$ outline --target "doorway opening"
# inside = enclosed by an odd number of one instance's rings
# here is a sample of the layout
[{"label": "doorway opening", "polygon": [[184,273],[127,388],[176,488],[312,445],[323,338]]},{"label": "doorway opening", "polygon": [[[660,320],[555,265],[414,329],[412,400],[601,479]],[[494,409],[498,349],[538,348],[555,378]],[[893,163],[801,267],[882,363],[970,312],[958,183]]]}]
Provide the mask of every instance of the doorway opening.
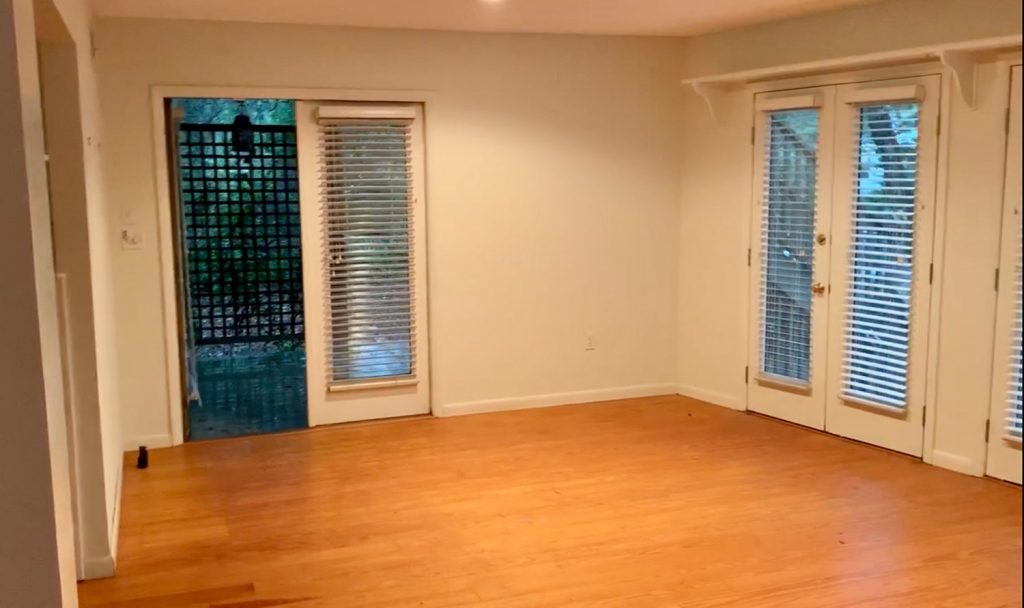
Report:
[{"label": "doorway opening", "polygon": [[195,440],[275,432],[308,427],[300,210],[294,101],[273,99],[174,98],[167,101],[168,131],[176,207],[177,272],[185,395],[185,438]]}]

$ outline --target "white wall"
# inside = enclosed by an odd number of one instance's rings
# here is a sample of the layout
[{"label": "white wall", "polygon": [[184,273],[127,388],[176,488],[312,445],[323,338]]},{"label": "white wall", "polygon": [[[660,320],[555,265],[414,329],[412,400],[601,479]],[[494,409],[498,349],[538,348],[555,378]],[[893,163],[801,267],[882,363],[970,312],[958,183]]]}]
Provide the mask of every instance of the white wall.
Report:
[{"label": "white wall", "polygon": [[[994,288],[995,269],[999,264],[1006,138],[1004,120],[1009,98],[1009,68],[1006,64],[988,63],[980,67],[978,80],[982,85],[976,110],[971,110],[953,91],[948,77],[946,94],[950,100],[947,194],[943,229],[944,247],[936,253],[937,291],[941,305],[937,350],[938,359],[933,378],[935,421],[931,443],[934,451],[930,460],[935,464],[970,474],[983,475],[987,449],[984,439],[989,410],[995,334],[996,292]],[[1003,421],[993,420],[993,426],[998,429]],[[1020,5],[1016,25],[1020,27]]]},{"label": "white wall", "polygon": [[[683,40],[457,34],[242,24],[104,19],[98,28],[97,43],[111,166],[109,216],[139,226],[144,248],[115,252],[126,445],[164,445],[171,440],[167,398],[168,376],[162,330],[167,313],[162,307],[150,94],[152,85],[223,85],[308,88],[430,90],[432,101],[427,109],[429,258],[434,408],[442,412],[511,405],[663,391],[671,384],[688,394],[731,407],[746,407],[743,371],[747,356],[747,265],[750,198],[750,95],[736,94],[723,124],[712,124],[700,99],[677,84],[684,77],[1020,33],[1020,4],[1014,0],[896,0]],[[925,458],[965,472],[980,473],[984,460],[983,429],[988,397],[992,296],[983,289],[991,280],[1002,168],[1001,91],[995,66],[982,68],[979,109],[971,110],[945,86],[947,135],[955,147],[949,154],[937,242],[936,316],[931,407]],[[583,351],[586,333],[594,332],[599,350]]]},{"label": "white wall", "polygon": [[32,3],[28,0],[0,3],[0,137],[5,143],[0,149],[0,276],[4,277],[0,293],[0,384],[4,388],[0,402],[0,539],[0,588],[5,605],[33,608],[76,607],[72,527],[62,389],[44,151],[43,132]]},{"label": "white wall", "polygon": [[[96,37],[106,126],[105,148],[111,167],[108,194],[112,214],[135,223],[143,235],[143,249],[119,251],[116,256],[118,326],[126,444],[165,445],[170,439],[162,303],[150,96],[152,85],[223,85],[355,89],[430,90],[426,113],[428,258],[433,401],[434,410],[451,411],[510,405],[673,391],[677,296],[679,169],[684,136],[679,107],[680,42],[666,39],[483,35],[243,24],[103,19]],[[584,350],[587,332],[594,332],[597,351]]]},{"label": "white wall", "polygon": [[845,9],[730,30],[724,32],[688,38],[685,46],[686,76],[690,77],[842,57],[989,37],[1021,33],[1021,2],[1017,0],[888,0]]},{"label": "white wall", "polygon": [[85,169],[83,174],[87,209],[94,318],[93,323],[96,348],[96,376],[105,496],[111,554],[97,559],[110,562],[106,566],[97,564],[97,574],[110,567],[116,554],[117,519],[119,515],[122,457],[120,375],[116,327],[119,322],[115,299],[115,279],[112,252],[113,244],[103,236],[110,234],[111,220],[105,192],[105,169],[110,167],[103,153],[101,112],[97,70],[93,56],[93,21],[88,0],[53,0],[74,42],[78,60],[78,74],[81,134]]},{"label": "white wall", "polygon": [[[932,379],[938,382],[928,413],[934,422],[926,437],[926,460],[975,475],[983,472],[985,448],[982,429],[988,412],[994,302],[992,282],[996,262],[1003,161],[1002,115],[1007,95],[1005,75],[989,64],[978,75],[982,87],[978,110],[970,110],[950,87],[950,74],[944,75],[949,150],[947,199],[941,199],[936,261],[937,282],[933,296],[940,304],[933,311],[940,321],[931,348],[940,348]],[[699,96],[689,94],[684,109],[683,193],[679,236],[681,253],[677,376],[681,392],[732,407],[745,408],[746,392],[748,272],[746,261],[751,215],[751,154],[752,94],[736,92],[723,124],[713,124]],[[1017,0],[899,0],[690,39],[685,43],[686,77],[690,77],[993,36],[1021,34],[1021,6]]]},{"label": "white wall", "polygon": [[67,276],[68,309],[67,314],[71,348],[70,389],[76,463],[81,560],[80,571],[88,578],[112,575],[116,550],[117,522],[122,460],[112,270],[111,246],[103,194],[98,96],[91,44],[91,16],[87,0],[36,0],[36,11],[47,148],[50,158],[50,188],[56,269]]}]

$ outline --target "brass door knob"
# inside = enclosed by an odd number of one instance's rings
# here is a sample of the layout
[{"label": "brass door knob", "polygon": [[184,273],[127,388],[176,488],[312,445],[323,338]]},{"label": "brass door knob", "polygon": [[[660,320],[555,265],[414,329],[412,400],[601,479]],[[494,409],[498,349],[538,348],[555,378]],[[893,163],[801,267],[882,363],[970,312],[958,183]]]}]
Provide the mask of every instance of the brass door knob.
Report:
[{"label": "brass door knob", "polygon": [[822,283],[817,282],[812,285],[811,289],[813,293],[817,295],[821,295],[825,292],[826,288]]}]

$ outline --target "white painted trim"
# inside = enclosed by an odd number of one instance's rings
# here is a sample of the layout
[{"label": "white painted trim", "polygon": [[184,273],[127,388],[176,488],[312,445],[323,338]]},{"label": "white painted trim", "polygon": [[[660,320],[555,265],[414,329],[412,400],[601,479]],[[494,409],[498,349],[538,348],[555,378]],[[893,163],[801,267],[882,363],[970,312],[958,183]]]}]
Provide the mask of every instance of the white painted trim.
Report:
[{"label": "white painted trim", "polygon": [[975,461],[963,456],[940,450],[933,450],[930,464],[942,468],[973,476],[982,476],[984,473],[984,462],[980,461]]},{"label": "white painted trim", "polygon": [[317,116],[319,120],[330,119],[363,118],[386,119],[414,119],[418,117],[417,109],[412,106],[390,106],[350,104],[333,104],[320,106],[317,111]]},{"label": "white painted trim", "polygon": [[925,99],[925,86],[912,84],[910,85],[882,86],[868,86],[849,92],[845,97],[844,102],[849,105],[858,104],[897,101],[920,101]]},{"label": "white painted trim", "polygon": [[[759,86],[766,82],[777,83],[793,80],[795,86],[805,87],[829,85],[836,74],[848,74],[869,71],[885,71],[896,65],[897,70],[916,69],[921,62],[938,62],[943,72],[950,76],[955,85],[949,88],[958,92],[970,109],[975,108],[978,95],[976,68],[978,63],[995,60],[1006,54],[1020,52],[1022,37],[1018,35],[987,38],[944,45],[919,47],[762,68],[683,79],[682,84],[689,87],[704,99],[715,124],[723,122],[724,108],[728,107],[729,94],[746,86]],[[886,78],[880,74],[873,78],[879,80]],[[807,82],[795,84],[802,80]]]},{"label": "white painted trim", "polygon": [[689,385],[680,384],[675,387],[676,393],[682,396],[687,397],[710,404],[719,406],[738,411],[746,411],[747,407],[742,398]]},{"label": "white painted trim", "polygon": [[69,467],[69,486],[71,503],[76,563],[76,576],[81,580],[85,576],[83,566],[85,559],[85,536],[81,521],[82,517],[82,492],[78,481],[82,479],[78,432],[77,414],[79,406],[77,399],[78,392],[75,385],[74,368],[74,351],[72,343],[70,309],[67,284],[68,276],[63,272],[55,272],[58,321],[62,360],[61,370],[64,382],[64,405]]},{"label": "white painted trim", "polygon": [[102,556],[87,558],[83,561],[82,567],[84,580],[107,578],[114,576],[115,570],[115,561],[113,555],[106,555]]},{"label": "white painted trim", "polygon": [[335,392],[362,391],[396,387],[413,386],[418,385],[420,381],[417,377],[407,378],[387,379],[376,381],[357,381],[349,383],[343,383],[329,384],[326,389],[328,393]]},{"label": "white painted trim", "polygon": [[467,402],[462,402],[436,406],[433,411],[436,416],[443,417],[547,407],[653,396],[670,395],[675,393],[676,387],[671,384],[650,384],[547,394]]},{"label": "white painted trim", "polygon": [[137,450],[139,446],[144,446],[150,449],[169,447],[180,444],[180,442],[175,443],[174,438],[169,434],[155,434],[153,435],[138,436],[131,438],[125,438],[123,445],[123,451],[128,452]]},{"label": "white painted trim", "polygon": [[418,90],[293,88],[281,87],[166,85],[153,85],[150,91],[153,151],[157,212],[157,240],[162,296],[162,311],[167,380],[168,436],[152,435],[126,441],[125,445],[128,450],[136,449],[139,444],[149,447],[165,447],[184,443],[183,397],[181,384],[181,359],[177,310],[177,299],[174,266],[173,218],[171,213],[170,180],[167,153],[167,139],[164,105],[165,99],[179,97],[206,97],[292,99],[297,101],[414,102],[424,104],[424,108],[435,98],[432,91]]},{"label": "white painted trim", "polygon": [[810,93],[812,94],[794,95],[788,95],[775,97],[757,96],[755,99],[755,106],[758,111],[763,112],[769,112],[773,111],[818,108],[822,106],[823,102],[823,96],[819,93]]},{"label": "white painted trim", "polygon": [[922,443],[922,460],[929,464],[935,464],[933,455],[936,435],[938,413],[937,400],[938,376],[942,322],[942,300],[949,191],[949,178],[948,174],[952,109],[952,85],[947,75],[942,72],[939,106],[939,135],[937,139],[937,156],[932,248],[929,261],[933,270],[933,278],[930,288],[930,313],[927,331],[928,337],[924,391],[925,416]]},{"label": "white painted trim", "polygon": [[157,203],[157,244],[160,264],[161,294],[161,313],[164,323],[164,346],[167,376],[165,388],[168,407],[168,429],[172,445],[183,443],[184,436],[182,406],[183,402],[178,321],[176,311],[178,306],[174,265],[174,237],[167,149],[166,119],[164,109],[164,98],[155,87],[151,99],[155,173],[156,178],[154,184]]},{"label": "white painted trim", "polygon": [[300,101],[314,101],[399,102],[412,102],[425,103],[433,101],[435,97],[434,91],[411,89],[341,89],[306,87],[219,86],[213,85],[153,85],[151,89],[153,99],[161,99],[179,97],[284,99]]},{"label": "white painted trim", "polygon": [[121,459],[118,469],[115,491],[114,509],[109,523],[107,553],[103,555],[91,557],[83,557],[78,565],[80,572],[79,576],[80,580],[91,580],[112,577],[115,573],[118,549],[121,508],[123,469],[123,459]]},{"label": "white painted trim", "polygon": [[682,83],[689,86],[715,84],[741,84],[774,79],[781,79],[802,75],[830,71],[849,70],[926,60],[941,59],[942,55],[951,51],[970,52],[1000,51],[1021,47],[1022,35],[1016,35],[986,38],[944,45],[934,45],[856,55],[832,59],[819,60],[683,79]]},{"label": "white painted trim", "polygon": [[111,517],[109,533],[109,544],[110,552],[116,566],[119,544],[119,538],[122,501],[124,459],[123,457],[119,459],[117,473],[117,478],[115,490],[114,509]]}]

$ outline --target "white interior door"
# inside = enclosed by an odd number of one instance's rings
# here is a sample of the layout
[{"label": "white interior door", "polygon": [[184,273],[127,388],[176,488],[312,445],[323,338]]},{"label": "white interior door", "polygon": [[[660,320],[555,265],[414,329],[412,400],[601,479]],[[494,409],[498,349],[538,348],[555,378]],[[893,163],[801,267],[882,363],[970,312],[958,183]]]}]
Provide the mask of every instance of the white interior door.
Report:
[{"label": "white interior door", "polygon": [[932,244],[936,178],[939,76],[839,86],[836,98],[836,145],[833,199],[833,232],[826,425],[826,431],[917,456],[922,454]]},{"label": "white interior door", "polygon": [[419,104],[346,104],[323,102],[298,102],[296,108],[300,182],[309,419],[311,426],[356,420],[422,414],[430,411],[427,336],[424,200],[423,111]]},{"label": "white interior door", "polygon": [[1005,185],[995,349],[988,442],[987,475],[1018,483],[1022,482],[1022,290],[1022,183],[1021,66],[1013,66],[1012,71]]},{"label": "white interior door", "polygon": [[828,299],[824,285],[828,284],[829,255],[831,163],[827,162],[832,150],[834,87],[757,95],[755,102],[755,189],[754,228],[750,255],[752,268],[750,291],[756,301],[751,308],[751,336],[748,387],[749,409],[816,429],[824,429],[826,368],[823,364],[827,337]]}]

